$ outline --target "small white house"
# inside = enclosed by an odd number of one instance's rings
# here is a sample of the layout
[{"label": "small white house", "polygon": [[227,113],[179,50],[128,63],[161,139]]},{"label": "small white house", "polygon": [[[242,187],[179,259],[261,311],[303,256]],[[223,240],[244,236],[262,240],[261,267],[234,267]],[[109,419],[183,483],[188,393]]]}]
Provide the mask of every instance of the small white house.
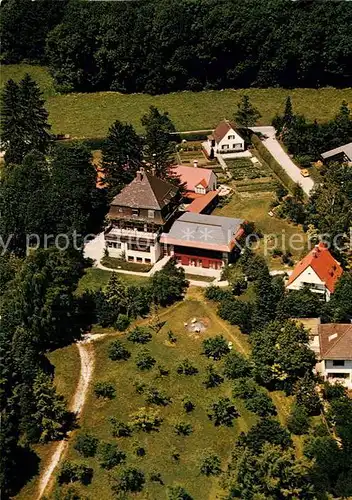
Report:
[{"label": "small white house", "polygon": [[331,383],[340,383],[350,390],[352,390],[352,324],[320,324],[318,327],[318,335],[316,339],[318,346],[318,352],[316,352],[318,360],[316,367],[316,372],[322,376],[327,381]]},{"label": "small white house", "polygon": [[206,149],[209,155],[213,148],[214,154],[223,154],[236,152],[240,152],[245,150],[245,141],[239,134],[236,130],[236,127],[234,123],[225,119],[221,122],[220,122],[212,134],[208,136],[206,145]]},{"label": "small white house", "polygon": [[295,267],[285,287],[289,290],[299,290],[307,285],[311,291],[320,295],[323,300],[330,301],[330,295],[334,292],[336,283],[343,272],[343,270],[338,261],[336,261],[326,246],[321,242],[313,248],[309,254],[302,259]]}]

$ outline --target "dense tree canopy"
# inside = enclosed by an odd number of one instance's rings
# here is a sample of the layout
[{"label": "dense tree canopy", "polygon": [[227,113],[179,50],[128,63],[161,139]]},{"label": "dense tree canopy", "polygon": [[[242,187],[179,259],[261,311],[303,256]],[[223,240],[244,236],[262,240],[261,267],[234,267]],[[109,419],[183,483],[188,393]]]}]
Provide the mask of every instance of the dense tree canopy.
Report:
[{"label": "dense tree canopy", "polygon": [[[229,3],[224,0],[182,0],[143,2],[112,2],[105,4],[103,10],[100,3],[71,0],[66,2],[21,2],[21,6],[14,0],[7,0],[2,7],[2,29],[3,57],[6,62],[17,62],[21,60],[48,61],[58,85],[65,90],[114,90],[128,92],[160,93],[186,89],[193,90],[233,87],[304,86],[309,87],[323,85],[346,86],[351,84],[351,39],[352,9],[348,2],[288,2],[284,0],[252,0],[244,4],[238,0]],[[42,51],[46,39],[46,52]]]}]

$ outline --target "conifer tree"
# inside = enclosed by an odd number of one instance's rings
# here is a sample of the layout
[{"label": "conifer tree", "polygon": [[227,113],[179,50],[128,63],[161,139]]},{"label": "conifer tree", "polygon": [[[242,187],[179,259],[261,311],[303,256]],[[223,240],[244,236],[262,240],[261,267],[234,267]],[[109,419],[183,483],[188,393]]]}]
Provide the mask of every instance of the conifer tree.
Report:
[{"label": "conifer tree", "polygon": [[108,134],[102,149],[102,165],[109,193],[111,198],[115,195],[127,184],[132,181],[141,162],[142,152],[142,143],[140,138],[135,131],[132,125],[123,123],[118,120],[116,120],[109,129]]},{"label": "conifer tree", "polygon": [[167,113],[161,113],[155,106],[150,106],[149,113],[144,115],[141,120],[142,125],[145,127],[145,142],[144,155],[150,169],[154,169],[156,175],[163,179],[168,179],[170,176],[170,167],[173,161],[174,151],[174,145],[170,133],[175,132],[175,128]]}]

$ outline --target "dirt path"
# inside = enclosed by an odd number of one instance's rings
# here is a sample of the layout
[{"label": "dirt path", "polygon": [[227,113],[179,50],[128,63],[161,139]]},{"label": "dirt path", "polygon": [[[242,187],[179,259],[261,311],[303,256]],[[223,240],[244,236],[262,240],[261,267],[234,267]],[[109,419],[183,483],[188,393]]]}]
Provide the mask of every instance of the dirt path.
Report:
[{"label": "dirt path", "polygon": [[[86,399],[87,393],[94,369],[94,350],[92,344],[92,337],[88,336],[84,339],[76,344],[79,351],[81,366],[80,376],[76,390],[72,398],[69,409],[79,418]],[[48,489],[52,486],[53,480],[53,474],[57,466],[64,456],[67,450],[69,441],[70,434],[69,432],[67,439],[58,442],[49,462],[43,471],[39,483],[37,500],[41,499],[46,491]],[[94,341],[98,337],[96,334]],[[99,335],[100,337],[105,335]]]}]

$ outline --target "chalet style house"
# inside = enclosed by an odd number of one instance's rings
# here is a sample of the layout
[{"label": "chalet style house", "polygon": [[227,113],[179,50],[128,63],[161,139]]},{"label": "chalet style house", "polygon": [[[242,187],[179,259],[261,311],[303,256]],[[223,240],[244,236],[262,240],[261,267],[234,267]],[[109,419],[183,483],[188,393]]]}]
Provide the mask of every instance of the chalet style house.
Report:
[{"label": "chalet style house", "polygon": [[245,141],[236,130],[236,125],[228,120],[225,119],[221,122],[220,122],[212,134],[208,136],[207,141],[204,145],[205,149],[210,157],[211,151],[212,149],[215,154],[223,154],[236,152],[240,152],[245,150]]},{"label": "chalet style house", "polygon": [[245,220],[218,216],[207,215],[196,213],[183,213],[173,224],[169,232],[162,234],[160,240],[164,247],[164,252],[169,255],[175,257],[178,263],[184,266],[191,266],[207,268],[219,270],[228,263],[233,261],[238,251],[236,243],[244,234],[243,224]]},{"label": "chalet style house", "polygon": [[309,254],[302,259],[295,267],[285,287],[289,290],[298,290],[307,285],[311,291],[320,295],[322,299],[329,301],[331,295],[334,291],[336,283],[339,278],[342,274],[343,270],[338,261],[336,261],[324,243],[321,242],[313,248]]},{"label": "chalet style house", "polygon": [[160,233],[171,224],[179,203],[179,196],[177,187],[145,171],[142,167],[137,173],[135,179],[120,192],[112,201],[108,215],[109,225],[105,232],[105,244],[110,256],[123,259],[130,262],[153,264],[161,257]]}]

